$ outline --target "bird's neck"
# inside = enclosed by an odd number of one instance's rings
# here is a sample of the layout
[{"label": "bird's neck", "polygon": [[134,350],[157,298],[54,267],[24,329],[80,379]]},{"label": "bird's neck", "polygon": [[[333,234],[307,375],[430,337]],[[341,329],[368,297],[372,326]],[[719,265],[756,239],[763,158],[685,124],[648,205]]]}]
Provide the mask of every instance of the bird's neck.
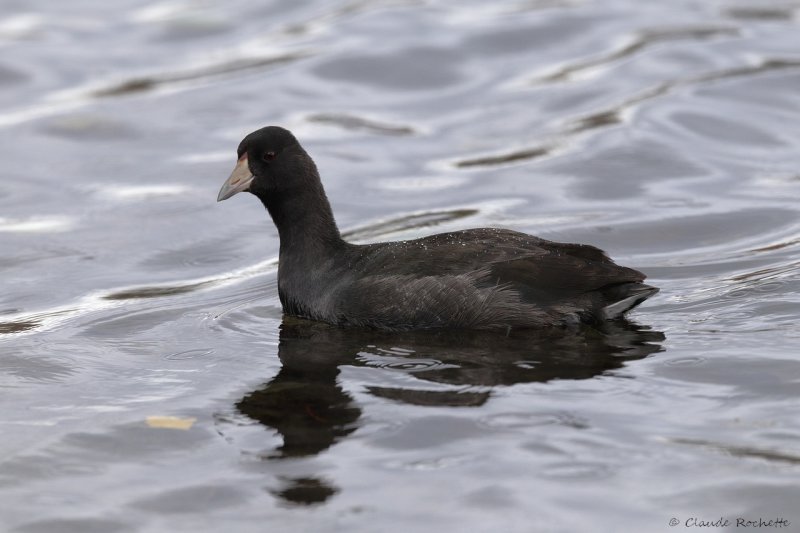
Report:
[{"label": "bird's neck", "polygon": [[330,204],[321,183],[315,179],[313,183],[260,198],[267,209],[279,232],[281,256],[286,252],[298,252],[318,250],[323,252],[336,249],[344,245],[335,221]]}]

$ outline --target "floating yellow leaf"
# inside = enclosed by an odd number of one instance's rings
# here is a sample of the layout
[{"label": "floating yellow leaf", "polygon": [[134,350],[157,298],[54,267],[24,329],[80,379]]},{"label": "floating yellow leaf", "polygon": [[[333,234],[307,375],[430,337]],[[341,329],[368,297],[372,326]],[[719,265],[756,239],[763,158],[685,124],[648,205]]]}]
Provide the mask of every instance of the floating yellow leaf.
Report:
[{"label": "floating yellow leaf", "polygon": [[173,416],[147,416],[146,421],[147,425],[152,428],[158,428],[173,429],[186,430],[190,429],[196,420],[196,417],[187,417],[185,418]]}]

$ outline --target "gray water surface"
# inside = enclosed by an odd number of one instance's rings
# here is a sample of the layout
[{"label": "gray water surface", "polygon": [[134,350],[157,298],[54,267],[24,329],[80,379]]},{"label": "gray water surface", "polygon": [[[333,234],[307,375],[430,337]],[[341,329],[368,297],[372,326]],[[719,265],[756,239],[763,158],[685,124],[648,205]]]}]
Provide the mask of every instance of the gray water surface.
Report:
[{"label": "gray water surface", "polygon": [[[800,530],[800,269],[800,3],[749,0],[439,2],[434,0],[260,2],[6,1],[0,11],[0,469],[0,532],[71,532],[456,531],[686,531],[688,520],[730,519],[730,525],[703,529],[737,532],[736,518],[789,520],[783,530]],[[600,245],[620,263],[642,269],[662,292],[629,315],[630,322],[568,335],[513,332],[509,337],[441,332],[394,335],[334,328],[282,316],[276,285],[278,235],[258,201],[244,194],[217,205],[216,193],[234,165],[241,137],[269,123],[290,128],[316,160],[342,231],[357,242],[410,238],[468,227],[503,226],[551,239]]]}]

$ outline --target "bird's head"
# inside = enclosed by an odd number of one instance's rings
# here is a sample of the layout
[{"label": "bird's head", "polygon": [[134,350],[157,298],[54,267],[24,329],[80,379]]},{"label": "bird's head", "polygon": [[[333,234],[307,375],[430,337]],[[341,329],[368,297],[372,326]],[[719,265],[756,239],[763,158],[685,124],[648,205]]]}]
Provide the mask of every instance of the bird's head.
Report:
[{"label": "bird's head", "polygon": [[318,176],[313,162],[291,132],[283,128],[275,126],[268,126],[251,133],[242,140],[237,151],[237,162],[233,171],[220,190],[217,201],[225,200],[242,191],[248,191],[263,199],[273,194],[298,186],[302,186],[302,180],[309,175]]}]

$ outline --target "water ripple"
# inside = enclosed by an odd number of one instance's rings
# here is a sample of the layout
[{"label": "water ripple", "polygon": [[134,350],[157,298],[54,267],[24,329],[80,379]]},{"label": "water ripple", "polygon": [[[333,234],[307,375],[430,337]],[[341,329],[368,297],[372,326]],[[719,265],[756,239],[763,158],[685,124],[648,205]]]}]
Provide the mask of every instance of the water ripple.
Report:
[{"label": "water ripple", "polygon": [[723,80],[755,76],[775,71],[800,68],[800,59],[783,58],[779,59],[763,58],[755,64],[715,71],[687,78],[661,82],[604,109],[596,110],[582,116],[568,120],[560,133],[553,136],[558,140],[494,155],[488,155],[475,158],[457,159],[451,164],[456,168],[469,168],[495,166],[534,160],[566,152],[578,137],[592,130],[618,125],[624,122],[626,116],[643,103],[668,94],[680,88],[701,85]]},{"label": "water ripple", "polygon": [[151,298],[157,298],[167,296],[171,296],[191,292],[214,285],[215,281],[205,281],[201,282],[181,285],[163,286],[139,287],[113,292],[103,295],[102,298],[108,300],[121,300]]},{"label": "water ripple", "polygon": [[748,7],[742,6],[729,8],[724,11],[724,14],[733,19],[751,21],[788,21],[793,19],[796,8],[790,7]]},{"label": "water ripple", "polygon": [[734,27],[701,27],[691,28],[646,30],[630,38],[628,43],[616,50],[594,59],[562,67],[533,81],[534,84],[567,81],[579,74],[598,67],[607,65],[629,57],[649,47],[665,42],[687,40],[704,40],[719,37],[729,37],[739,35],[739,30]]},{"label": "water ripple", "polygon": [[132,93],[152,90],[160,87],[184,82],[200,80],[206,78],[223,77],[245,71],[249,71],[284,65],[311,56],[311,52],[306,51],[262,57],[240,58],[195,67],[178,69],[174,71],[131,78],[89,91],[87,95],[95,97],[109,97],[122,96]]},{"label": "water ripple", "polygon": [[491,166],[530,160],[536,159],[550,154],[554,151],[552,147],[545,146],[522,149],[494,156],[485,156],[472,159],[465,159],[454,162],[455,167],[460,168]]},{"label": "water ripple", "polygon": [[480,212],[473,208],[463,208],[438,211],[429,211],[410,214],[380,222],[376,222],[364,227],[354,229],[343,232],[344,237],[354,240],[363,240],[381,237],[410,230],[440,225],[449,222],[475,216]]},{"label": "water ripple", "polygon": [[353,115],[344,114],[322,113],[308,115],[305,119],[311,122],[334,125],[349,130],[365,130],[377,134],[397,136],[410,135],[414,134],[415,130],[409,126],[390,124]]},{"label": "water ripple", "polygon": [[791,465],[800,465],[800,454],[769,449],[764,449],[752,446],[736,445],[716,442],[708,440],[685,438],[673,438],[669,441],[679,444],[704,447],[716,451],[738,457],[759,459],[779,463],[787,463]]},{"label": "water ripple", "polygon": [[163,356],[163,359],[168,360],[187,360],[201,358],[212,354],[216,351],[211,348],[206,349],[192,349],[168,354]]}]

